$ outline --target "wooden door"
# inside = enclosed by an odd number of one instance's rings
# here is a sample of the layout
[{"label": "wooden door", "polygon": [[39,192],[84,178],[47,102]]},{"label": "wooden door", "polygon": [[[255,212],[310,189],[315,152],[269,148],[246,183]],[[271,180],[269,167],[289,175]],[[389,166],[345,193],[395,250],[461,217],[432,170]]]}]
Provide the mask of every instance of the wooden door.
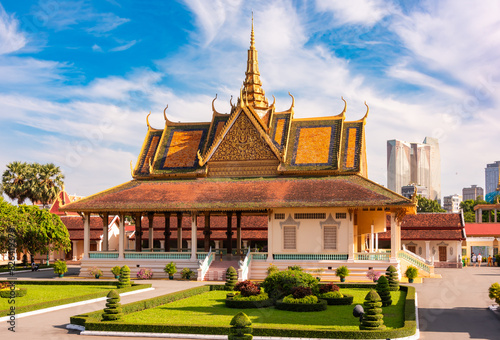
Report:
[{"label": "wooden door", "polygon": [[408,245],[407,248],[407,250],[412,252],[416,254],[416,246]]},{"label": "wooden door", "polygon": [[445,246],[439,246],[439,261],[442,262],[446,262],[447,260],[447,247]]}]

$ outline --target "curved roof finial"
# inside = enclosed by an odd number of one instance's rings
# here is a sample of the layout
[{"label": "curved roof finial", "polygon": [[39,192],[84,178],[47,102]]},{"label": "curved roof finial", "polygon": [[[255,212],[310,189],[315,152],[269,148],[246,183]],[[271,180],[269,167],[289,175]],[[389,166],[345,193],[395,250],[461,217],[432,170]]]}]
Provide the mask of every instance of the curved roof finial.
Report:
[{"label": "curved roof finial", "polygon": [[150,113],[147,115],[146,120],[148,128],[148,129],[152,129],[151,128],[149,121],[149,117],[151,114],[151,110]]},{"label": "curved roof finial", "polygon": [[244,84],[240,89],[240,104],[239,102],[240,107],[243,107],[243,92]]},{"label": "curved roof finial", "polygon": [[276,99],[274,95],[272,95],[273,99],[273,102],[270,106],[270,108],[274,107]]},{"label": "curved roof finial", "polygon": [[366,100],[364,103],[367,108],[367,110],[365,116],[364,115],[363,120],[367,119],[369,112],[369,107],[366,102]]},{"label": "curved roof finial", "polygon": [[294,101],[294,96],[289,92],[288,91],[289,97],[290,95],[292,99],[292,103],[290,108],[289,111],[293,109],[294,107],[295,99]]},{"label": "curved roof finial", "polygon": [[214,103],[217,98],[217,93],[216,95],[212,102],[212,109],[214,114],[220,114],[220,113],[216,111],[214,104]]},{"label": "curved roof finial", "polygon": [[234,106],[232,102],[233,96],[232,94],[230,100],[230,105],[233,109],[234,107]]},{"label": "curved roof finial", "polygon": [[344,108],[340,115],[344,116],[346,112],[347,104],[346,100],[342,97],[344,96],[341,96],[341,98],[344,102],[345,106],[344,104]]},{"label": "curved roof finial", "polygon": [[165,121],[168,122],[168,120],[166,114],[166,110],[168,107],[168,103],[163,112]]}]

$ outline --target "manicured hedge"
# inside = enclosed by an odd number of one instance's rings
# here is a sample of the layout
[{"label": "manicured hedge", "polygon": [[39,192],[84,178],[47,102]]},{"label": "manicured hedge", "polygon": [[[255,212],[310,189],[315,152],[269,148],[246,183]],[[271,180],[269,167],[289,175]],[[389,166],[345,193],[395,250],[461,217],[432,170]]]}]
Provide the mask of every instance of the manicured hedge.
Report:
[{"label": "manicured hedge", "polygon": [[[77,302],[98,298],[103,297],[107,295],[109,291],[103,290],[104,291],[79,296],[71,297],[63,299],[43,302],[24,306],[16,307],[16,314],[18,314],[40,309],[46,308]],[[116,290],[121,293],[138,290],[141,289],[150,288],[152,284],[135,284],[134,286]],[[30,284],[36,284],[43,281],[16,281],[16,284],[26,284],[23,282],[30,282]],[[0,310],[0,316],[4,316],[8,314],[9,310],[5,309],[6,310]],[[88,285],[93,283],[93,281],[83,281]],[[76,281],[71,281],[74,285]]]},{"label": "manicured hedge", "polygon": [[[365,331],[359,330],[353,331],[337,330],[339,331],[323,330],[302,330],[282,328],[254,328],[253,336],[264,336],[302,338],[365,339],[381,339],[407,337],[415,334],[416,330],[415,297],[415,288],[408,286],[401,286],[401,290],[407,292],[404,310],[405,316],[404,327],[392,330],[374,331]],[[97,312],[81,315],[71,317],[71,323],[85,326],[86,330],[129,332],[177,333],[190,334],[221,335],[228,335],[230,327],[196,326],[167,325],[125,324],[118,322],[99,322],[103,310]],[[174,301],[181,298],[198,294],[211,290],[225,290],[223,289],[218,289],[219,285],[213,285],[193,288],[181,292],[173,293],[149,300],[166,299]],[[373,288],[375,284],[339,284],[339,287],[366,288]],[[138,304],[133,303],[122,306],[124,309],[128,306]],[[154,305],[159,305],[164,303],[154,303]],[[126,314],[133,311],[124,312]]]},{"label": "manicured hedge", "polygon": [[8,282],[13,282],[17,285],[99,285],[112,286],[117,284],[118,280],[108,281],[104,281],[102,280],[97,281],[84,280],[86,281],[63,280],[56,280],[58,279],[48,281],[28,280],[14,280],[16,281],[8,280],[1,280],[0,278],[0,283],[5,282],[10,283]]},{"label": "manicured hedge", "polygon": [[276,308],[282,310],[298,312],[306,312],[323,311],[327,309],[327,301],[325,300],[319,299],[317,303],[311,304],[286,303],[281,300],[276,301]]},{"label": "manicured hedge", "polygon": [[225,302],[226,307],[231,308],[238,308],[242,309],[253,308],[264,308],[272,306],[274,304],[274,300],[273,299],[269,299],[258,301],[238,300],[230,299],[226,299]]},{"label": "manicured hedge", "polygon": [[[27,288],[17,288],[13,291],[15,292],[15,297],[24,297],[27,293]],[[11,296],[11,289],[9,288],[1,290],[0,291],[0,297],[3,298],[10,298]]]},{"label": "manicured hedge", "polygon": [[344,297],[340,298],[322,298],[320,299],[326,300],[328,305],[351,305],[353,302],[353,296],[345,294]]}]

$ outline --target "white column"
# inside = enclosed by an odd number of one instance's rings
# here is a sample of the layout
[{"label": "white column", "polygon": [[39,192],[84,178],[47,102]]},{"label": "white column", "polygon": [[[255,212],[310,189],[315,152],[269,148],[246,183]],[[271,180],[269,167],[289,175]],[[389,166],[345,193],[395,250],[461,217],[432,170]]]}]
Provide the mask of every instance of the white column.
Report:
[{"label": "white column", "polygon": [[372,223],[371,227],[370,240],[370,248],[369,252],[372,253],[374,252],[374,226]]},{"label": "white column", "polygon": [[119,252],[118,259],[123,260],[124,258],[125,235],[124,224],[125,216],[122,214],[120,214],[119,217],[119,237],[118,235],[119,241],[119,245],[118,250]]},{"label": "white column", "polygon": [[347,242],[348,246],[348,261],[354,261],[354,225],[352,221],[351,221],[348,226],[348,238]]},{"label": "white column", "polygon": [[186,240],[188,250],[189,249],[191,249],[191,240]]},{"label": "white column", "polygon": [[378,252],[379,248],[379,244],[378,233],[375,233],[375,252]]},{"label": "white column", "polygon": [[430,261],[430,241],[425,241],[425,259],[429,261]]},{"label": "white column", "polygon": [[[270,212],[268,216],[268,241],[267,239],[268,245],[268,253],[267,262],[272,262],[273,260],[273,233],[272,233],[274,217],[272,212]],[[244,245],[246,246],[248,241],[244,241]]]},{"label": "white column", "polygon": [[196,255],[197,249],[197,217],[196,213],[192,213],[192,217],[191,236],[191,261],[197,261],[197,253]]},{"label": "white column", "polygon": [[218,250],[220,246],[220,241],[218,240],[214,240],[214,245],[216,250],[217,249]]},{"label": "white column", "polygon": [[89,229],[90,221],[90,213],[85,213],[84,216],[84,253],[83,257],[84,259],[88,259],[89,258],[90,244],[90,227]]},{"label": "white column", "polygon": [[398,235],[397,230],[397,224],[395,218],[395,214],[391,212],[391,219],[390,217],[391,227],[391,260],[396,260],[397,258],[397,251],[399,250],[397,247],[398,244],[397,239]]},{"label": "white column", "polygon": [[165,246],[165,240],[160,240],[160,247],[164,252]]},{"label": "white column", "polygon": [[77,245],[77,241],[73,240],[72,243],[73,257],[73,261],[77,261],[78,259]]},{"label": "white column", "polygon": [[103,239],[100,239],[98,242],[97,247],[97,251],[102,251],[103,249],[102,250],[103,243]]}]

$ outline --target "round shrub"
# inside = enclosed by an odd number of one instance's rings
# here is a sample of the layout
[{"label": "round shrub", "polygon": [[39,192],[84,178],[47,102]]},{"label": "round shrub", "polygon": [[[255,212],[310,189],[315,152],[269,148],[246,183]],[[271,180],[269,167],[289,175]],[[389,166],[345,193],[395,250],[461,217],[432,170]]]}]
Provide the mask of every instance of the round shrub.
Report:
[{"label": "round shrub", "polygon": [[340,289],[338,286],[332,283],[328,283],[330,284],[325,284],[320,286],[319,288],[319,292],[322,293],[332,292],[335,291],[339,291]]},{"label": "round shrub", "polygon": [[375,290],[371,290],[365,297],[364,308],[365,313],[363,316],[362,322],[359,326],[360,330],[382,330],[386,328],[383,321],[382,306],[381,298]]},{"label": "round shrub", "polygon": [[264,289],[272,299],[279,299],[285,296],[292,294],[292,289],[296,287],[307,287],[311,288],[313,292],[317,291],[318,282],[311,274],[300,271],[287,270],[285,271],[276,272],[270,275],[261,283],[260,287]]},{"label": "round shrub", "polygon": [[252,334],[253,330],[251,321],[245,313],[240,312],[234,316],[230,323],[231,327],[229,330],[228,340],[252,340],[253,336]]},{"label": "round shrub", "polygon": [[[300,312],[304,312],[323,311],[327,309],[327,301],[325,300],[320,299],[315,303],[308,303],[310,304],[304,303],[287,303],[281,300],[276,302],[276,309],[291,311]],[[312,296],[309,296],[305,298],[309,298]]]},{"label": "round shrub", "polygon": [[302,267],[298,265],[292,265],[294,266],[290,266],[289,265],[288,270],[292,270],[303,271]]},{"label": "round shrub", "polygon": [[121,269],[120,274],[119,281],[117,285],[117,288],[122,288],[129,287],[131,286],[130,279],[130,270],[128,266],[126,265],[124,265]]},{"label": "round shrub", "polygon": [[343,294],[338,291],[332,291],[318,294],[319,299],[320,298],[329,299],[335,299],[342,298],[343,296]]},{"label": "round shrub", "polygon": [[102,319],[105,321],[112,321],[119,320],[123,315],[121,306],[120,301],[120,297],[118,293],[114,290],[112,290],[107,294],[107,299],[106,308],[104,308],[104,312],[102,315]]},{"label": "round shrub", "polygon": [[285,303],[300,304],[313,304],[318,302],[318,298],[316,296],[312,295],[310,295],[304,296],[300,298],[296,298],[292,295],[287,295],[289,296],[284,297],[282,301]]},{"label": "round shrub", "polygon": [[387,279],[385,276],[381,276],[378,280],[376,286],[376,290],[380,297],[382,301],[382,305],[383,307],[390,306],[392,303],[391,295],[390,290],[389,284]]},{"label": "round shrub", "polygon": [[398,291],[399,289],[399,285],[398,274],[397,270],[394,266],[390,265],[387,269],[386,271],[386,275],[385,276],[387,277],[389,285],[391,291]]},{"label": "round shrub", "polygon": [[259,285],[252,282],[248,280],[244,281],[243,281],[236,284],[234,290],[239,291],[243,297],[255,296],[260,294],[261,292]]},{"label": "round shrub", "polygon": [[292,289],[292,294],[293,298],[298,299],[305,298],[303,297],[309,296],[313,294],[311,288],[307,287],[296,287]]},{"label": "round shrub", "polygon": [[266,293],[260,293],[262,294],[252,296],[244,297],[240,294],[235,295],[231,298],[227,297],[225,301],[226,307],[233,308],[239,308],[243,309],[250,308],[263,308],[272,306],[274,304],[274,300],[269,298]]},{"label": "round shrub", "polygon": [[233,290],[237,282],[237,273],[234,267],[231,266],[227,269],[226,274],[226,281],[225,286],[226,290]]},{"label": "round shrub", "polygon": [[326,298],[320,297],[320,299],[326,300],[329,306],[330,305],[351,305],[353,302],[354,297],[351,295],[344,294],[343,297],[339,298]]}]

